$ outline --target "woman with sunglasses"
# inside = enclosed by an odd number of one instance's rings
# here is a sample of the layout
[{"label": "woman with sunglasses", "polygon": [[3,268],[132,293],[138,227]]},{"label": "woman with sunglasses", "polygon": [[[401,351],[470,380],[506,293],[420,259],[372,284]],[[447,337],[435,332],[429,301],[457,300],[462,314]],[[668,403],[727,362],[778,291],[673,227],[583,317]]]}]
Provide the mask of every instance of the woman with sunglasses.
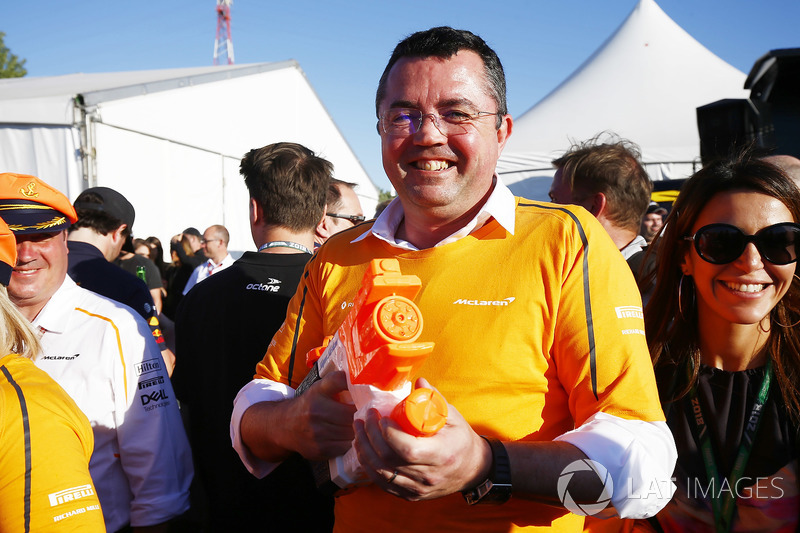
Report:
[{"label": "woman with sunglasses", "polygon": [[797,434],[800,416],[800,280],[795,273],[800,242],[800,191],[777,167],[745,155],[734,161],[719,162],[703,168],[685,183],[656,245],[659,254],[655,291],[645,311],[645,324],[667,422],[674,435],[679,453],[675,474],[676,493],[652,526],[663,531],[796,531],[800,506],[797,470],[798,445]]}]

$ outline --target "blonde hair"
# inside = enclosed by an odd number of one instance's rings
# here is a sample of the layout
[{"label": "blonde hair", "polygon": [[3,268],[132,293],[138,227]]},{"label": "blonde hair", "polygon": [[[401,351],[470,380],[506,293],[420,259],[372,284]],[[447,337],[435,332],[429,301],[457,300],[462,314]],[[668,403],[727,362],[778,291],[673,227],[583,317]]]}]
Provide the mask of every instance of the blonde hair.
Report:
[{"label": "blonde hair", "polygon": [[33,360],[42,350],[37,336],[28,320],[24,318],[15,305],[11,303],[5,286],[0,285],[0,348],[3,356],[12,353],[18,354]]}]

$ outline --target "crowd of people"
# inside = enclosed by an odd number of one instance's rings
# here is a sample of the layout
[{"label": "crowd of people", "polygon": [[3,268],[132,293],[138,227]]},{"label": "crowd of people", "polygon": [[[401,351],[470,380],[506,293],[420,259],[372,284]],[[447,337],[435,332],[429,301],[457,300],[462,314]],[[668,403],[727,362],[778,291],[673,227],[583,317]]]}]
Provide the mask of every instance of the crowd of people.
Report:
[{"label": "crowd of people", "polygon": [[[515,197],[495,174],[497,160],[513,130],[501,61],[483,39],[468,31],[439,27],[410,35],[397,45],[379,81],[375,103],[385,172],[398,194],[367,222],[352,184],[335,178],[332,164],[299,143],[279,142],[249,151],[239,166],[249,194],[249,223],[255,249],[233,259],[225,226],[189,227],[172,237],[166,251],[158,238],[133,239],[135,209],[120,192],[104,187],[89,187],[72,202],[38,176],[0,173],[0,322],[0,533],[8,531],[504,531],[795,531],[800,525],[800,334],[800,280],[796,273],[800,220],[800,161],[788,155],[758,157],[752,149],[706,165],[687,180],[671,209],[651,201],[652,186],[635,143],[608,133],[573,145],[555,161],[550,204]],[[360,409],[346,398],[353,382],[346,366],[323,372],[305,357],[330,340],[355,304],[364,275],[376,259],[393,261],[422,285],[413,302],[426,321],[419,339],[436,345],[417,373],[415,387],[435,388],[447,401],[447,424],[433,435],[410,435],[382,409]],[[355,486],[326,483],[324,464],[353,448],[362,478]]]}]

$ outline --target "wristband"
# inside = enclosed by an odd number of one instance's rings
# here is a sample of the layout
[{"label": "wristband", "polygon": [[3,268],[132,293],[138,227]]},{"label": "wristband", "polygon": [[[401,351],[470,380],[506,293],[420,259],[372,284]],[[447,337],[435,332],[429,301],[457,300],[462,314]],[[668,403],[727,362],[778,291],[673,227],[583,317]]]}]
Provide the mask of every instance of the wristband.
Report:
[{"label": "wristband", "polygon": [[502,504],[510,499],[512,490],[510,462],[507,452],[504,446],[499,440],[484,436],[480,436],[489,443],[492,453],[492,464],[488,478],[473,489],[463,491],[462,494],[469,505],[482,504]]}]

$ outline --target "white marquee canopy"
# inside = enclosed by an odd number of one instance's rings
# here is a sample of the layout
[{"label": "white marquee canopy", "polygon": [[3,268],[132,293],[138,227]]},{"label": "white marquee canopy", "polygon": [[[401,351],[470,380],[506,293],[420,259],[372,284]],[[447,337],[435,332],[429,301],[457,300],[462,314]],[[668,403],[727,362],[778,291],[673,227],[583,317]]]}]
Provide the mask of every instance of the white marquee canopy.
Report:
[{"label": "white marquee canopy", "polygon": [[334,164],[336,178],[359,184],[357,190],[365,213],[373,213],[378,192],[295,61],[275,63],[90,74],[0,80],[0,172],[34,174],[74,199],[81,191],[91,186],[110,186],[125,195],[136,209],[135,236],[157,236],[166,244],[171,236],[192,225],[201,231],[213,224],[224,224],[231,232],[231,250],[253,250],[248,217],[248,194],[237,168],[245,152],[278,141],[300,142]]},{"label": "white marquee canopy", "polygon": [[653,0],[640,0],[628,17],[610,38],[568,78],[538,103],[515,121],[512,134],[497,167],[498,173],[515,194],[538,200],[546,200],[553,173],[551,161],[565,152],[573,142],[585,141],[603,132],[612,132],[639,145],[648,172],[653,180],[685,178],[699,167],[699,141],[696,118],[697,107],[725,98],[747,98],[748,94],[743,88],[746,75],[718,58],[668,17]]}]

